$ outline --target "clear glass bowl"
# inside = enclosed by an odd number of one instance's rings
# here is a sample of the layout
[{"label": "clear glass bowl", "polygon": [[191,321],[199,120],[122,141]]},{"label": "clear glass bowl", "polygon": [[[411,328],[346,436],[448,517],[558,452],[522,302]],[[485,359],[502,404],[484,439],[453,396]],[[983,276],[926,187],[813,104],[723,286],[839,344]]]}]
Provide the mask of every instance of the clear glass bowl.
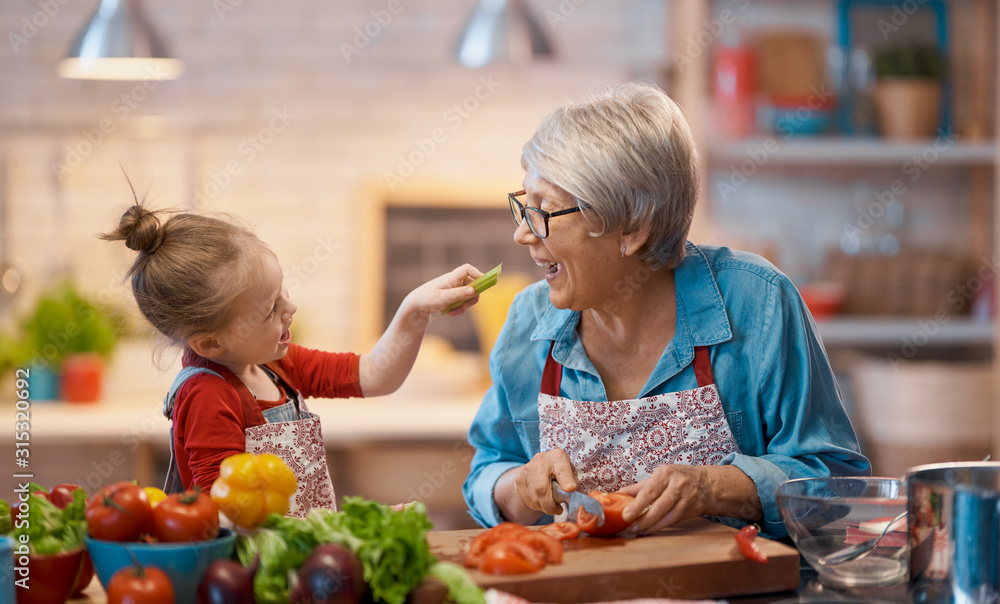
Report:
[{"label": "clear glass bowl", "polygon": [[890,521],[906,510],[907,503],[905,487],[899,479],[874,477],[828,477],[799,479],[785,482],[776,489],[776,498],[785,526],[804,559],[815,569],[821,582],[840,587],[864,587],[893,584],[906,578],[908,566],[908,539],[906,516],[895,522],[870,552],[854,559],[839,563],[829,563],[829,559],[835,555],[859,550],[879,536]]}]

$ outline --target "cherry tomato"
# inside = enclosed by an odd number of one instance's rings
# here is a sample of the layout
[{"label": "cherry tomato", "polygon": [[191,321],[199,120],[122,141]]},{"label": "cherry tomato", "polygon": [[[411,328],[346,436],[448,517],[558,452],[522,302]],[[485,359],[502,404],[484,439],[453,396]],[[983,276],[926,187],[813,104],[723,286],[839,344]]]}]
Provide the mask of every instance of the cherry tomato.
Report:
[{"label": "cherry tomato", "polygon": [[86,514],[88,534],[95,539],[113,541],[134,541],[149,530],[152,513],[147,497],[140,487],[133,483],[124,481],[106,487],[94,495],[87,504]]},{"label": "cherry tomato", "polygon": [[582,507],[577,510],[577,523],[582,530],[593,536],[611,536],[616,535],[631,525],[622,520],[622,513],[624,509],[635,497],[622,493],[608,493],[592,490],[589,495],[601,503],[605,516],[603,524],[597,527],[598,519],[597,515],[590,514]]},{"label": "cherry tomato", "polygon": [[120,569],[110,579],[107,586],[107,604],[173,604],[175,599],[173,586],[168,576],[160,569],[150,566],[135,565]]},{"label": "cherry tomato", "polygon": [[490,546],[485,553],[479,568],[484,573],[497,575],[506,574],[521,574],[535,572],[541,569],[544,564],[543,556],[529,545],[517,540],[502,540]]},{"label": "cherry tomato", "polygon": [[220,525],[218,507],[207,494],[203,493],[197,487],[193,490],[169,495],[160,503],[152,509],[152,535],[162,542],[177,542],[213,540],[219,533]]},{"label": "cherry tomato", "polygon": [[580,528],[577,524],[570,522],[558,522],[542,526],[539,531],[561,541],[576,539],[579,536]]}]

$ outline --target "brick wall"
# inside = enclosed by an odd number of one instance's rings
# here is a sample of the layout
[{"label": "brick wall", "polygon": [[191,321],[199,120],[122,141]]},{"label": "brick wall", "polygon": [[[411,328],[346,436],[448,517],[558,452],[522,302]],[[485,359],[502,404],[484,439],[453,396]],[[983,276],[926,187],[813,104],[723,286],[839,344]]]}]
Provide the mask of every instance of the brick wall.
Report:
[{"label": "brick wall", "polygon": [[277,252],[286,270],[303,276],[295,294],[306,345],[351,348],[360,338],[355,322],[360,206],[375,191],[405,195],[408,188],[447,187],[506,206],[505,193],[520,182],[519,150],[546,111],[589,88],[654,72],[665,55],[666,7],[658,0],[604,2],[540,0],[532,4],[561,56],[557,61],[525,66],[495,65],[472,71],[451,60],[451,47],[474,4],[471,0],[401,1],[396,14],[385,12],[390,2],[350,0],[277,3],[245,0],[144,2],[150,18],[186,67],[183,77],[175,81],[97,82],[62,80],[55,75],[57,62],[96,5],[96,0],[17,0],[0,4],[0,150],[5,176],[7,258],[24,276],[22,295],[0,309],[5,322],[55,276],[70,271],[85,289],[112,300],[125,292],[117,281],[132,258],[124,246],[103,244],[93,236],[114,223],[130,197],[118,164],[161,206],[183,206],[235,213],[256,227]]}]

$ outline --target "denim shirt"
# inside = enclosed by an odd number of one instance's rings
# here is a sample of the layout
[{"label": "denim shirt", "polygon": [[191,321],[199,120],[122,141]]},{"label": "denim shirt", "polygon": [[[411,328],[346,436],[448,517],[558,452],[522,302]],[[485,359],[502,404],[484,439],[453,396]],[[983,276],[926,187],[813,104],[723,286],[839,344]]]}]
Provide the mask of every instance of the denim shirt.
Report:
[{"label": "denim shirt", "polygon": [[[862,454],[814,321],[797,291],[788,278],[760,256],[724,248],[688,244],[684,261],[675,270],[677,313],[675,332],[637,398],[698,388],[692,364],[695,346],[709,346],[713,373],[727,420],[740,450],[721,461],[736,466],[754,481],[764,511],[763,531],[773,536],[786,536],[773,490],[787,479],[816,476],[870,475],[870,464]],[[537,402],[544,365],[551,344],[553,358],[563,366],[561,395],[573,400],[607,401],[604,386],[577,333],[580,312],[553,308],[548,299],[549,287],[543,280],[530,286],[516,296],[489,359],[491,384],[469,430],[469,442],[476,450],[462,491],[475,521],[487,527],[504,521],[492,495],[500,475],[529,461],[541,448]],[[626,296],[629,284],[615,290]],[[538,523],[551,522],[551,516],[544,516]]]}]

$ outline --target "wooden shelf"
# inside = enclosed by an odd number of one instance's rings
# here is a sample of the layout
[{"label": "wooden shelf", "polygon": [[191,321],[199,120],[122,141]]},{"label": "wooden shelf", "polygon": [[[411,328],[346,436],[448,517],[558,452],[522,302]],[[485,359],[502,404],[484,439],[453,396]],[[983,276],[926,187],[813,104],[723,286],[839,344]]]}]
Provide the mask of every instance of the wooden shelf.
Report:
[{"label": "wooden shelf", "polygon": [[941,165],[993,166],[997,152],[994,140],[974,142],[959,142],[952,139],[932,139],[910,142],[887,142],[880,138],[866,137],[787,137],[774,135],[762,136],[736,142],[720,142],[709,145],[708,158],[710,165],[735,164],[749,160],[763,167],[774,165],[850,166],[867,165],[901,165],[907,162]]},{"label": "wooden shelf", "polygon": [[816,321],[825,347],[855,347],[904,346],[907,342],[919,348],[949,346],[991,346],[994,326],[993,321],[967,318],[954,318],[944,323],[937,322],[933,317],[904,319],[891,317],[880,318],[868,317],[838,317]]}]

